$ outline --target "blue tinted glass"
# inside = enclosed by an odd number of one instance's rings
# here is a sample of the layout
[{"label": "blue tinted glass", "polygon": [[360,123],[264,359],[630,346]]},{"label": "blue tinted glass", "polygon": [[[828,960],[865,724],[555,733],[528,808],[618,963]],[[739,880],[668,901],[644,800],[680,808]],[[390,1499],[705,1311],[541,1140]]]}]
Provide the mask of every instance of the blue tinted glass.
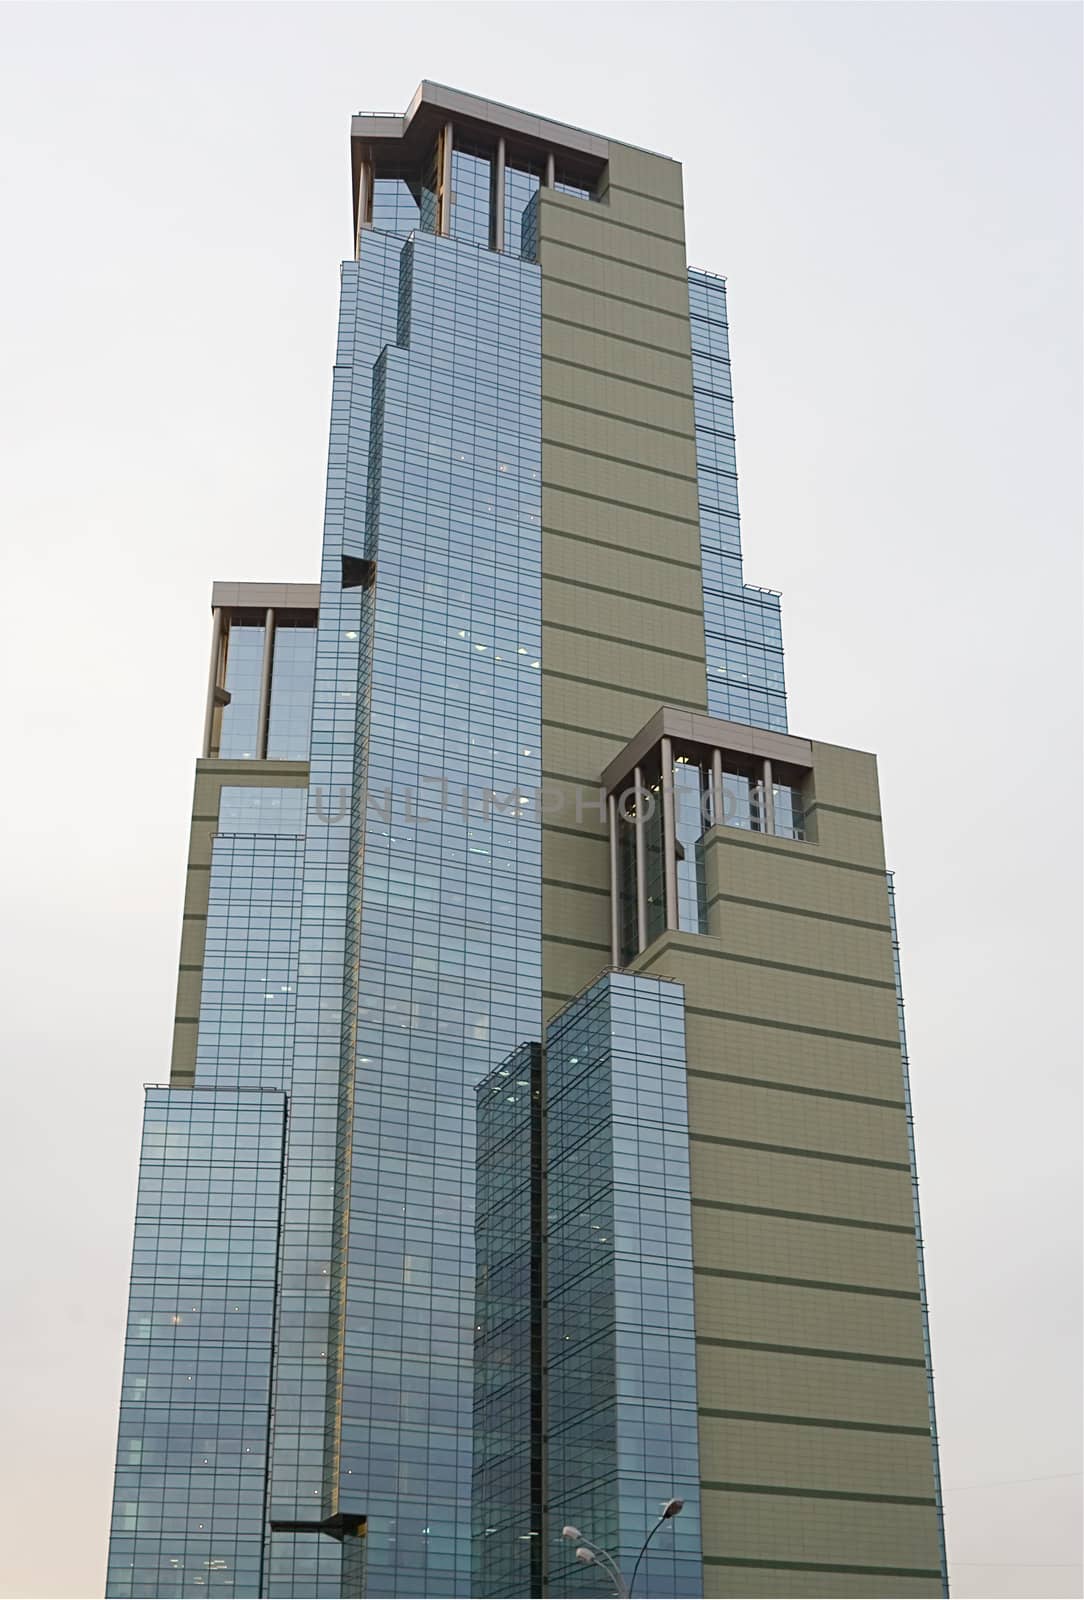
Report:
[{"label": "blue tinted glass", "polygon": [[275,626],[267,750],[267,758],[305,760],[309,755],[316,631],[315,626],[286,624]]},{"label": "blue tinted glass", "polygon": [[219,755],[224,758],[255,758],[258,754],[258,715],[265,632],[265,626],[234,622],[228,631],[225,686],[231,697],[222,714]]}]

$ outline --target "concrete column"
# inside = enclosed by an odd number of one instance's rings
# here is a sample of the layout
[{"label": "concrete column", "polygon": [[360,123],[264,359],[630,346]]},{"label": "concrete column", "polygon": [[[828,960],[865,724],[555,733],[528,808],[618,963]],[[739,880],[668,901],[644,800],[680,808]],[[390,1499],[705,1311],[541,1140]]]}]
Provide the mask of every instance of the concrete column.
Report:
[{"label": "concrete column", "polygon": [[666,926],[668,930],[678,928],[678,889],[677,885],[672,740],[665,735],[661,741],[663,833]]},{"label": "concrete column", "polygon": [[546,159],[544,186],[552,189],[555,185],[555,159],[552,152],[548,152]]},{"label": "concrete column", "polygon": [[646,886],[646,845],[643,798],[644,788],[641,768],[637,766],[634,772],[634,784],[636,796],[635,833],[635,869],[637,908],[637,947],[639,952],[645,948],[648,941],[647,895]]},{"label": "concrete column", "polygon": [[720,825],[725,821],[722,752],[718,749],[714,749],[712,760],[712,795],[713,821],[714,825]]},{"label": "concrete column", "polygon": [[774,835],[776,831],[775,824],[773,782],[772,768],[770,759],[764,757],[762,778],[763,788],[763,817],[765,830],[769,835]]},{"label": "concrete column", "polygon": [[621,964],[621,951],[620,930],[621,926],[620,905],[620,858],[618,836],[617,800],[612,793],[608,798],[609,841],[610,855],[611,966],[618,968]]},{"label": "concrete column", "polygon": [[212,639],[211,646],[209,676],[207,692],[202,756],[206,758],[210,756],[215,706],[215,694],[219,684],[219,677],[222,649],[224,620],[222,608],[216,606],[213,611]]},{"label": "concrete column", "polygon": [[493,215],[494,249],[499,252],[504,251],[505,214],[505,186],[506,142],[503,136],[498,139],[494,165],[493,204]]},{"label": "concrete column", "polygon": [[444,126],[441,143],[441,184],[439,214],[439,233],[444,236],[450,236],[451,230],[452,198],[452,173],[453,127],[449,120]]},{"label": "concrete column", "polygon": [[275,626],[275,613],[273,608],[268,608],[265,617],[265,636],[262,663],[257,725],[257,759],[266,759],[267,751]]}]

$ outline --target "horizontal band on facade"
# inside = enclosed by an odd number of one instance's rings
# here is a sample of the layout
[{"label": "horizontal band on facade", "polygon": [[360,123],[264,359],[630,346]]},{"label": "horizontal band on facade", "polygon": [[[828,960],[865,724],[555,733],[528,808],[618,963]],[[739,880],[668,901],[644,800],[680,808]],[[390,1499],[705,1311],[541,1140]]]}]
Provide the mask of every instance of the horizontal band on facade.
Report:
[{"label": "horizontal band on facade", "polygon": [[[687,428],[675,428],[649,422],[634,416],[580,403],[558,396],[543,396],[543,404],[547,406],[557,406],[572,411],[633,427],[642,428],[647,435],[661,434],[688,441],[694,433],[694,425]],[[692,413],[692,398],[690,394],[689,408]]]},{"label": "horizontal band on facade", "polygon": [[729,1012],[689,1004],[685,1011],[715,1019],[774,1029],[816,1037],[820,1037],[893,1050],[898,1053],[900,1049],[899,1038],[887,1039],[801,1024],[787,1022],[776,1019]]},{"label": "horizontal band on facade", "polygon": [[717,903],[722,902],[744,905],[749,907],[809,918],[863,929],[892,934],[891,924],[843,916],[837,914],[818,911],[778,902],[771,902],[720,891],[714,895],[708,903],[709,908]]},{"label": "horizontal band on facade", "polygon": [[[606,190],[629,195],[637,199],[646,200],[652,203],[667,206],[680,212],[684,218],[684,202],[669,200],[658,196],[646,194],[643,190],[631,188],[611,182],[607,186]],[[632,223],[619,225],[633,227]]]},{"label": "horizontal band on facade", "polygon": [[198,920],[206,922],[209,914],[205,912],[197,912],[183,911],[182,920]]},{"label": "horizontal band on facade", "polygon": [[842,806],[825,802],[814,801],[806,809],[807,815],[819,810],[854,818],[882,823],[883,819],[881,814]]},{"label": "horizontal band on facade", "polygon": [[[612,598],[630,601],[700,618],[703,614],[702,608],[665,600],[653,595],[639,594],[585,581],[568,575],[546,572],[543,568],[542,575],[543,582],[560,583],[573,587],[578,591],[588,591],[605,595]],[[543,625],[547,624],[548,620],[543,613]],[[625,638],[619,642],[629,644],[629,639]],[[602,634],[597,637],[608,637]]]},{"label": "horizontal band on facade", "polygon": [[608,901],[610,897],[610,890],[606,888],[601,888],[580,882],[572,882],[543,877],[542,884],[549,887],[589,893],[604,898]]},{"label": "horizontal band on facade", "polygon": [[[699,534],[700,524],[698,518],[686,517],[672,512],[646,508],[641,504],[570,485],[566,485],[550,481],[543,486],[543,504],[547,488],[551,492],[574,496],[581,499],[613,506],[625,511],[631,511],[663,521],[675,523],[697,529]],[[588,541],[602,543],[604,547],[624,551],[626,546],[602,541]],[[548,524],[543,523],[543,534],[547,530]],[[642,552],[628,551],[634,555]],[[564,535],[568,537],[578,537],[575,535]]]},{"label": "horizontal band on facade", "polygon": [[[658,704],[657,695],[653,697],[651,690],[636,688],[626,684],[620,684],[560,671],[543,665],[542,672],[543,676],[573,683],[582,688],[596,688],[633,696],[642,701],[647,701]],[[707,715],[704,701],[691,702],[669,694],[666,699],[667,706],[696,711]],[[584,779],[575,779],[577,783]]]},{"label": "horizontal band on facade", "polygon": [[909,1163],[826,1152],[802,1147],[792,1147],[690,1131],[690,1141],[702,1142],[732,1147],[754,1150],[797,1158],[830,1161],[835,1163],[910,1173]]},{"label": "horizontal band on facade", "polygon": [[930,1431],[929,1427],[853,1421],[852,1420],[742,1411],[697,1406],[698,1415],[730,1420],[738,1420],[785,1426],[813,1427],[917,1437],[929,1437]]},{"label": "horizontal band on facade", "polygon": [[865,1493],[850,1491],[701,1480],[700,1489],[720,1492],[778,1496],[807,1499],[821,1499],[860,1503],[912,1506],[936,1508],[937,1502],[934,1496],[913,1496]]},{"label": "horizontal band on facade", "polygon": [[[608,642],[629,648],[631,643],[628,637],[617,636],[587,629],[571,624],[560,623],[543,617],[542,622],[543,630],[548,628],[575,635],[595,641]],[[636,650],[687,661],[700,665],[705,665],[705,656],[703,652],[697,654],[648,643],[639,639],[635,643]]]},{"label": "horizontal band on facade", "polygon": [[822,1359],[831,1359],[899,1366],[925,1370],[925,1360],[920,1357],[907,1357],[815,1347],[798,1346],[758,1341],[731,1339],[697,1334],[695,1343],[710,1346]]},{"label": "horizontal band on facade", "polygon": [[544,832],[565,834],[578,840],[596,844],[608,848],[608,839],[606,833],[589,833],[582,830],[560,825],[543,818],[542,825]]},{"label": "horizontal band on facade", "polygon": [[571,724],[543,717],[540,724],[544,728],[548,727],[562,732],[566,732],[603,740],[614,744],[619,751],[628,741],[623,735],[597,729],[584,727],[578,724]]},{"label": "horizontal band on facade", "polygon": [[834,1215],[813,1213],[698,1198],[694,1196],[690,1199],[692,1206],[729,1212],[839,1227],[844,1227],[914,1236],[913,1225],[884,1223]]},{"label": "horizontal band on facade", "polygon": [[[612,340],[635,346],[650,352],[655,356],[662,355],[687,363],[691,374],[692,364],[690,351],[686,350],[660,348],[658,344],[629,335],[607,330],[592,328],[575,319],[560,316],[548,311],[544,307],[542,316],[543,334],[547,323],[559,324],[573,329],[579,335],[593,335],[607,341]],[[543,368],[548,357],[543,353]],[[605,370],[599,367],[600,373]]]},{"label": "horizontal band on facade", "polygon": [[[217,813],[205,814],[197,813],[193,813],[191,817],[191,822],[212,823],[217,824],[219,818]],[[251,786],[259,788],[259,786]]]},{"label": "horizontal band on facade", "polygon": [[201,972],[203,969],[203,963],[182,963],[179,964],[178,970],[181,972]]},{"label": "horizontal band on facade", "polygon": [[175,1025],[189,1025],[198,1026],[199,1022],[199,1017],[175,1016],[174,1021]]},{"label": "horizontal band on facade", "polygon": [[[562,449],[595,459],[683,482],[695,487],[698,481],[696,475],[668,469],[642,461],[613,454],[566,441],[549,438],[543,435],[541,442],[544,448]],[[568,492],[578,492],[574,488]],[[562,487],[558,483],[554,487]]]},{"label": "horizontal band on facade", "polygon": [[899,1038],[887,1039],[787,1022],[775,1019],[721,1011],[710,1008],[687,1005],[686,1011],[716,1019],[769,1028],[817,1037],[822,1037],[892,1050],[898,1053],[900,1049]]},{"label": "horizontal band on facade", "polygon": [[[625,376],[614,372],[608,372],[589,364],[550,354],[543,357],[545,363],[551,363],[591,374],[594,377],[603,377],[612,381],[686,400],[692,400],[693,390],[680,389],[652,382],[646,379]],[[542,397],[544,402],[555,397],[547,396],[543,384]]]},{"label": "horizontal band on facade", "polygon": [[702,1557],[704,1565],[708,1565],[767,1570],[802,1572],[813,1572],[895,1577],[941,1579],[940,1569],[822,1563],[706,1555]]},{"label": "horizontal band on facade", "polygon": [[[746,965],[855,984],[863,986],[897,992],[894,981],[870,978],[776,961],[705,947],[694,952],[700,955]],[[667,930],[680,934],[681,930]],[[688,936],[696,939],[696,934]],[[708,905],[714,904],[714,899]]]},{"label": "horizontal band on facade", "polygon": [[[667,566],[677,566],[687,570],[701,572],[703,564],[699,561],[686,561],[669,555],[665,552],[639,550],[614,540],[601,539],[555,527],[546,522],[542,527],[543,545],[547,535],[570,540],[607,551],[647,561],[655,561]],[[698,523],[691,519],[664,513],[650,513],[614,500],[606,500],[606,503],[628,509],[640,510],[643,515],[658,516],[658,520],[698,528]],[[603,499],[598,496],[583,496],[582,490],[565,490],[564,492],[592,499]]]},{"label": "horizontal band on facade", "polygon": [[190,872],[209,872],[211,863],[201,863],[189,861],[185,869]]},{"label": "horizontal band on facade", "polygon": [[[801,851],[794,852],[783,850],[773,852],[775,859],[787,859],[818,864],[871,875],[886,879],[888,874],[884,867],[870,866],[821,856],[813,845],[811,849],[807,844]],[[733,847],[763,849],[765,844],[741,837],[743,830],[731,829],[727,833],[717,834],[708,840],[707,849],[714,848],[724,843]]]},{"label": "horizontal band on facade", "polygon": [[906,1111],[906,1101],[792,1084],[709,1070],[704,1068],[687,1067],[687,1075],[699,1078],[720,1080],[763,1089],[875,1106]]},{"label": "horizontal band on facade", "polygon": [[[604,262],[608,266],[622,266],[682,285],[688,297],[688,281],[687,274],[651,266],[642,261],[630,260],[557,235],[543,235],[543,244],[571,250]],[[557,282],[568,282],[551,274],[543,263],[543,275],[547,280]],[[654,234],[677,250],[681,250],[679,241]],[[610,218],[600,218],[612,226],[621,226],[621,223],[612,223]],[[609,295],[609,290],[601,288],[598,292]],[[592,213],[591,220],[596,221],[596,214]]]},{"label": "horizontal band on facade", "polygon": [[918,1303],[922,1300],[918,1291],[888,1289],[878,1286],[861,1285],[823,1280],[810,1280],[783,1275],[754,1273],[734,1269],[714,1268],[694,1265],[694,1274],[738,1281],[748,1281],[831,1292],[860,1294],[873,1297],[898,1299]]},{"label": "horizontal band on facade", "polygon": [[597,951],[609,952],[609,947],[606,943],[587,940],[577,939],[570,936],[551,934],[543,932],[542,937],[543,943],[553,943]]},{"label": "horizontal band on facade", "polygon": [[[689,311],[672,311],[629,296],[618,294],[608,289],[594,287],[578,281],[566,279],[558,275],[543,271],[543,288],[550,284],[572,289],[584,294],[630,306],[642,314],[648,312],[666,317],[688,326],[690,319]],[[603,331],[588,328],[582,323],[576,323],[582,331]],[[547,316],[543,307],[543,324]]]}]

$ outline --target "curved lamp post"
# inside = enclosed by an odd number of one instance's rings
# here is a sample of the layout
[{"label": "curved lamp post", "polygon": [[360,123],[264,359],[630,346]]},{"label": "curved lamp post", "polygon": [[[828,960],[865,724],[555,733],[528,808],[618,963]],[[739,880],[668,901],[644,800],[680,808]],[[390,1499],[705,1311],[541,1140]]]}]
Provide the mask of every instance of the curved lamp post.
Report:
[{"label": "curved lamp post", "polygon": [[562,1528],[562,1537],[576,1543],[575,1557],[586,1564],[598,1564],[614,1584],[616,1596],[621,1600],[631,1600],[632,1592],[641,1561],[653,1537],[664,1522],[673,1518],[682,1510],[684,1502],[677,1498],[672,1498],[664,1504],[660,1517],[651,1529],[640,1550],[633,1568],[631,1579],[626,1583],[620,1568],[610,1554],[596,1545],[574,1526],[567,1525]]}]

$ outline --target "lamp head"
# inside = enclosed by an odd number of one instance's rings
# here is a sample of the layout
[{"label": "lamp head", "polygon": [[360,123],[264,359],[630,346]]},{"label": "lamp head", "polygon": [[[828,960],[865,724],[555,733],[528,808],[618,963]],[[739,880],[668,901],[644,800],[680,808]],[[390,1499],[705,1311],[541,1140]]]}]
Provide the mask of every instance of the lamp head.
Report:
[{"label": "lamp head", "polygon": [[571,1525],[565,1525],[562,1529],[562,1538],[572,1540],[578,1540],[582,1538],[582,1534],[579,1529]]},{"label": "lamp head", "polygon": [[680,1513],[684,1505],[684,1501],[679,1498],[671,1498],[663,1507],[661,1516],[665,1519],[670,1519]]}]

